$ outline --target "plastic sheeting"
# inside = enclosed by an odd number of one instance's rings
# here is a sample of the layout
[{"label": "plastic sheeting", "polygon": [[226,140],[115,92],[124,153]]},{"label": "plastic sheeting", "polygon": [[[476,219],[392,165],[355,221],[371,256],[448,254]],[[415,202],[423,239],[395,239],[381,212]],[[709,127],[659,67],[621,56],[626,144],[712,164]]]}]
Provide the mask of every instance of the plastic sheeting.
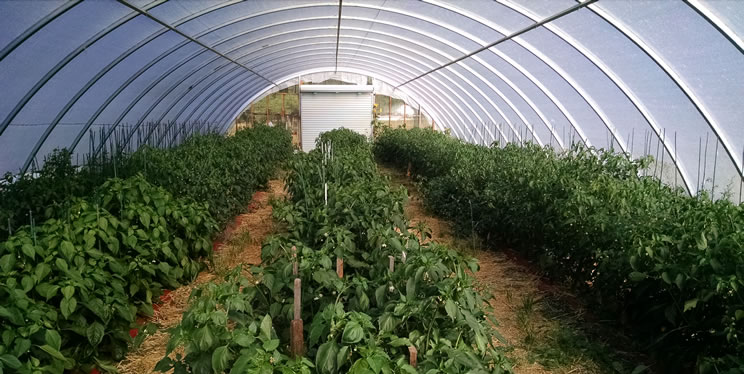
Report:
[{"label": "plastic sheeting", "polygon": [[[607,0],[383,1],[179,0],[0,1],[0,172],[25,170],[56,147],[70,147],[80,154],[90,151],[88,132],[130,133],[122,138],[135,148],[151,136],[132,136],[139,128],[176,127],[191,131],[190,127],[226,129],[250,102],[302,75],[323,72],[366,74],[394,89],[391,94],[419,104],[439,129],[451,129],[453,135],[473,142],[529,140],[562,149],[575,142],[629,152],[635,156],[658,154],[677,170],[672,177],[692,193],[715,184],[738,187],[741,180],[744,146],[744,2],[736,0],[645,0],[627,1]],[[478,50],[483,50],[446,67],[442,66]],[[719,173],[716,181],[707,179],[713,169]]]}]

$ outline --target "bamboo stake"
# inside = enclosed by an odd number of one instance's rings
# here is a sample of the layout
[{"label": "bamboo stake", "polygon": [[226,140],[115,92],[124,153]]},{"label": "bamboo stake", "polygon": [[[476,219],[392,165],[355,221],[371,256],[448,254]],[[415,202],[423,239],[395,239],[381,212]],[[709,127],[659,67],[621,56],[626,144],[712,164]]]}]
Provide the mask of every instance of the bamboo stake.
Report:
[{"label": "bamboo stake", "polygon": [[336,271],[339,278],[343,278],[344,274],[343,265],[343,260],[341,257],[337,257],[336,262]]},{"label": "bamboo stake", "polygon": [[389,257],[388,255],[389,261],[389,270],[391,273],[394,272],[395,260],[394,256],[390,255]]}]

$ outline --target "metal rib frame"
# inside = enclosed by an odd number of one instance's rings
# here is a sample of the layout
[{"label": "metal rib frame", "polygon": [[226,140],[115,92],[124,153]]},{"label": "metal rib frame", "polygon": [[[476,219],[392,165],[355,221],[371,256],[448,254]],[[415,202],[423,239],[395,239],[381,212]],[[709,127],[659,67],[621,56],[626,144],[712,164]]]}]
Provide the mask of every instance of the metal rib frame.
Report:
[{"label": "metal rib frame", "polygon": [[[730,159],[740,175],[744,175],[742,162],[738,158],[733,151],[733,147],[730,141],[722,132],[717,122],[710,112],[705,106],[703,101],[696,94],[683,78],[675,71],[670,63],[665,60],[663,56],[648,45],[639,35],[635,34],[631,28],[615,17],[609,12],[594,4],[587,7],[594,14],[616,30],[635,45],[659,67],[667,76],[681,91],[686,96],[690,102],[701,115],[723,146]],[[695,190],[697,193],[697,185]]]},{"label": "metal rib frame", "polygon": [[[324,4],[318,4],[315,6],[324,6]],[[228,5],[224,5],[227,6],[232,5],[230,4],[226,4]],[[87,131],[87,130],[88,129],[84,130]],[[216,6],[215,8],[217,8]]]},{"label": "metal rib frame", "polygon": [[[583,56],[598,69],[618,88],[646,121],[649,126],[663,142],[664,147],[666,148],[683,180],[689,194],[693,194],[696,189],[692,184],[692,181],[683,163],[677,161],[676,153],[671,150],[672,145],[669,140],[662,137],[662,131],[656,120],[648,109],[630,88],[627,83],[597,56],[593,54],[590,50],[555,24],[547,24],[544,28],[557,37],[563,40],[577,52]],[[537,16],[526,8],[507,0],[496,0],[501,4],[526,17],[535,20]]]},{"label": "metal rib frame", "polygon": [[[323,4],[313,4],[316,6],[326,6]],[[251,15],[254,16],[256,15]]]}]

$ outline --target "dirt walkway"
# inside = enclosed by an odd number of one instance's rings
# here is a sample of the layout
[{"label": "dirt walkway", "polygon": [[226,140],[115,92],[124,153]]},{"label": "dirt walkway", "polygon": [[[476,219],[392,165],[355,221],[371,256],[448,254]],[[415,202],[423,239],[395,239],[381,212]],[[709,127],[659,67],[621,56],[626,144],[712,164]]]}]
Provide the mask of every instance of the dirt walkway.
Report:
[{"label": "dirt walkway", "polygon": [[149,374],[154,372],[154,368],[158,361],[164,357],[167,343],[169,336],[167,329],[175,326],[179,323],[188,303],[189,297],[193,289],[200,285],[218,278],[220,274],[240,264],[259,264],[261,259],[261,246],[265,237],[275,231],[272,216],[272,208],[269,203],[271,198],[275,197],[279,198],[286,194],[283,180],[269,180],[267,191],[258,191],[254,195],[246,213],[237,217],[235,221],[226,231],[215,245],[214,266],[201,272],[195,281],[172,291],[168,294],[167,299],[158,309],[150,321],[158,325],[158,331],[152,335],[147,337],[139,348],[130,352],[124,360],[118,363],[117,368],[122,374]]},{"label": "dirt walkway", "polygon": [[604,372],[593,363],[580,355],[568,359],[569,363],[564,362],[549,369],[536,362],[532,349],[537,344],[550,332],[555,331],[559,328],[558,323],[547,317],[541,306],[541,300],[549,296],[543,290],[545,285],[533,271],[516,261],[505,252],[482,249],[480,243],[454,237],[450,223],[426,211],[415,184],[401,172],[389,168],[379,167],[382,173],[389,176],[394,184],[403,184],[408,190],[409,200],[405,211],[412,227],[423,220],[432,231],[432,240],[449,245],[479,259],[480,269],[475,275],[483,288],[492,294],[491,304],[494,318],[499,324],[497,329],[508,342],[506,346],[507,354],[515,363],[514,370],[518,374],[567,373],[575,374]]}]

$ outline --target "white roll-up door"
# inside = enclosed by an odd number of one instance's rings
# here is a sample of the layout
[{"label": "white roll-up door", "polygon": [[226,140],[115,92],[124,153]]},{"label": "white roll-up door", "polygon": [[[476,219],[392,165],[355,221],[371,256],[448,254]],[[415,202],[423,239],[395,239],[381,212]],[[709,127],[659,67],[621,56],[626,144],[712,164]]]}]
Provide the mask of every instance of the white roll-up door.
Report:
[{"label": "white roll-up door", "polygon": [[303,151],[308,152],[314,148],[316,140],[320,133],[338,128],[347,128],[369,137],[372,135],[372,125],[373,95],[371,86],[353,86],[310,85],[301,87],[301,139]]}]

